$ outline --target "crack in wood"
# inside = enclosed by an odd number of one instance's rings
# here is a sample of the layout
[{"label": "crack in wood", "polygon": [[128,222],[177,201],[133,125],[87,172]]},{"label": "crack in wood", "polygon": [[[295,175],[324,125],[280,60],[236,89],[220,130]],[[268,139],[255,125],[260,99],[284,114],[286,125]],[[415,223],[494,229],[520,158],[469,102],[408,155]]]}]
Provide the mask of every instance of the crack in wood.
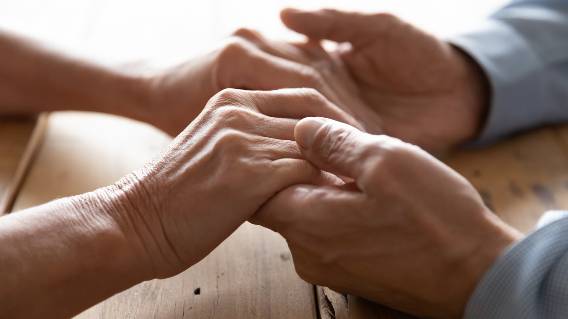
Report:
[{"label": "crack in wood", "polygon": [[320,304],[320,314],[322,319],[334,319],[336,318],[336,314],[332,299],[329,297],[327,293],[325,288],[321,288],[320,301],[319,306]]}]

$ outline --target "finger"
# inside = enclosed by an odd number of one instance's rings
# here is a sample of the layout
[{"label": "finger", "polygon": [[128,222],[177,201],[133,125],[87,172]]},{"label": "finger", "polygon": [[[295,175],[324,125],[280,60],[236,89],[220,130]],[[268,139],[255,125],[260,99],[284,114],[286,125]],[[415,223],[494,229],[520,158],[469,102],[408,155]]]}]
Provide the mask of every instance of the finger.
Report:
[{"label": "finger", "polygon": [[235,31],[233,35],[244,39],[255,45],[259,49],[267,53],[277,57],[305,64],[309,64],[310,62],[309,55],[298,47],[290,43],[278,41],[271,41],[267,39],[260,33],[258,31],[246,28],[242,28]]},{"label": "finger", "polygon": [[313,70],[301,64],[266,53],[247,41],[240,40],[235,42],[227,47],[219,58],[217,69],[215,82],[220,90],[224,88],[258,89],[263,90],[270,90],[284,88],[311,87],[319,89],[322,83]]},{"label": "finger", "polygon": [[313,64],[323,60],[328,60],[330,57],[329,53],[324,49],[319,41],[312,41],[293,43],[295,42],[272,41],[267,39],[260,33],[258,31],[246,28],[241,28],[234,32],[234,35],[242,38],[253,44],[261,50],[274,56],[308,65],[313,65]]},{"label": "finger", "polygon": [[[294,141],[271,139],[258,140],[255,144],[256,148],[254,146],[250,148],[251,151],[258,154],[265,153],[267,157],[272,160],[271,167],[278,169],[282,166],[287,166],[289,163],[301,165],[307,165],[314,167],[313,165],[304,159],[302,154],[297,145]],[[311,179],[305,183],[321,186],[331,186],[335,187],[339,190],[347,190],[350,188],[345,188],[345,183],[335,175],[317,169],[317,174]],[[302,160],[299,162],[294,160]]]},{"label": "finger", "polygon": [[287,142],[294,141],[294,130],[298,120],[294,119],[268,116],[259,112],[250,110],[246,110],[245,112],[251,112],[248,116],[247,123],[243,129],[248,132],[261,136],[278,140],[287,140]]},{"label": "finger", "polygon": [[296,228],[304,226],[310,227],[322,225],[312,225],[314,221],[321,220],[318,223],[337,217],[332,214],[332,211],[349,212],[350,207],[354,204],[358,204],[363,200],[361,193],[346,191],[334,186],[296,185],[285,189],[277,194],[260,209],[249,221],[281,233],[285,233],[291,228]]},{"label": "finger", "polygon": [[268,198],[271,198],[279,192],[293,185],[302,184],[311,184],[321,181],[321,171],[305,160],[292,158],[281,158],[271,162],[271,171],[269,177],[268,175],[264,187],[271,192],[270,193]]},{"label": "finger", "polygon": [[249,91],[233,89],[227,89],[220,92],[210,99],[209,104],[214,109],[210,116],[210,121],[219,129],[229,128],[234,129],[255,135],[278,139],[294,140],[294,127],[298,120],[286,118],[280,118],[268,116],[259,112],[250,97]]},{"label": "finger", "polygon": [[320,74],[313,68],[296,62],[274,56],[257,48],[252,44],[243,40],[235,42],[227,47],[222,55],[219,59],[215,81],[218,90],[225,88],[233,88],[267,90],[271,90],[285,88],[312,88],[319,91],[333,101],[339,101],[337,95],[331,87],[325,82]]},{"label": "finger", "polygon": [[372,164],[372,159],[378,159],[377,147],[372,135],[363,132],[351,126],[333,120],[322,118],[307,118],[298,122],[295,129],[295,137],[304,155],[310,162],[324,170],[340,176],[345,176],[353,179],[357,182],[363,175],[366,166]]},{"label": "finger", "polygon": [[260,135],[271,138],[281,140],[294,141],[294,130],[296,123],[297,125],[298,120],[294,119],[282,118],[277,118],[265,116],[263,121],[259,121],[256,125],[256,130]]},{"label": "finger", "polygon": [[261,207],[261,208],[253,217],[249,219],[249,222],[265,227],[277,232],[281,232],[286,225],[290,224],[290,221],[295,219],[295,217],[303,212],[307,214],[312,210],[308,210],[309,201],[306,200],[307,194],[317,186],[309,185],[297,185],[283,190],[276,195]]},{"label": "finger", "polygon": [[350,115],[338,107],[317,91],[312,89],[300,88],[294,89],[283,89],[271,91],[251,91],[251,96],[257,109],[264,114],[272,117],[300,119],[305,117],[318,116],[334,119],[360,128],[360,124]]},{"label": "finger", "polygon": [[300,49],[314,61],[326,61],[330,59],[330,55],[326,49],[322,46],[320,42],[318,41],[309,40],[309,41],[301,43],[294,43],[293,45]]},{"label": "finger", "polygon": [[290,140],[284,140],[273,138],[262,137],[258,137],[253,140],[253,145],[249,148],[252,153],[262,154],[267,158],[274,161],[281,159],[303,159],[303,156],[299,148],[295,142]]},{"label": "finger", "polygon": [[355,45],[362,44],[375,35],[380,33],[387,29],[390,22],[396,18],[388,14],[367,14],[352,12],[341,11],[332,9],[325,9],[314,11],[307,11],[288,8],[281,11],[281,20],[288,28],[314,39],[326,39],[341,42],[350,42]]},{"label": "finger", "polygon": [[311,116],[322,116],[351,124],[357,126],[361,125],[350,116],[313,89],[284,89],[272,91],[253,91],[234,89],[224,89],[209,100],[208,105],[219,105],[213,114],[215,117],[214,122],[220,125],[244,130],[250,133],[263,136],[289,140],[295,140],[293,131],[298,119]]},{"label": "finger", "polygon": [[250,132],[254,133],[258,135],[279,140],[294,141],[294,130],[297,120],[293,119],[281,118],[277,118],[266,116],[259,114],[255,123],[251,123]]}]

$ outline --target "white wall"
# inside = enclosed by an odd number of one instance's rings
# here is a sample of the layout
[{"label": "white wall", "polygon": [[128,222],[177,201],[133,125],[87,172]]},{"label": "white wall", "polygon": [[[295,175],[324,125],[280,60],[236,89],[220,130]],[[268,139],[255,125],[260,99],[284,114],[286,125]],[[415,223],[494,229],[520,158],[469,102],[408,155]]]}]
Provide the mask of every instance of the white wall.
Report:
[{"label": "white wall", "polygon": [[148,60],[158,65],[172,63],[212,47],[240,25],[260,29],[269,36],[281,38],[298,37],[285,29],[278,20],[278,13],[283,7],[292,6],[303,8],[333,7],[353,10],[374,11],[389,11],[442,36],[450,35],[473,26],[507,0],[343,0],[245,0],[241,1],[215,0],[208,1],[170,0],[154,1],[142,0],[0,0],[0,27],[41,39],[55,46],[97,59],[102,62],[113,63],[129,61]]}]

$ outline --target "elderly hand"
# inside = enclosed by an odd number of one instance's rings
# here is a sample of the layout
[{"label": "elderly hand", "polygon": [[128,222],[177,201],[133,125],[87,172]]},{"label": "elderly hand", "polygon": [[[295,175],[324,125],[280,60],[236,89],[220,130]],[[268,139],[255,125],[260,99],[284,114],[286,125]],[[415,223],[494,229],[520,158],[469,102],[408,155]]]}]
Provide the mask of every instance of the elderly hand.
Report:
[{"label": "elderly hand", "polygon": [[[92,305],[145,280],[175,275],[201,260],[280,190],[299,183],[325,184],[338,179],[322,172],[304,159],[292,137],[296,121],[292,119],[314,112],[334,117],[329,101],[312,89],[293,89],[265,92],[228,89],[221,92],[211,99],[201,114],[172,143],[162,156],[145,168],[128,175],[113,185],[84,194],[63,198],[0,218],[0,311],[3,317],[41,318],[50,317],[70,317]],[[38,300],[29,308],[30,299]]]},{"label": "elderly hand", "polygon": [[300,121],[295,128],[295,136],[304,156],[321,169],[346,178],[347,184],[336,186],[297,185],[280,192],[255,216],[253,221],[281,233],[289,243],[297,273],[307,281],[362,296],[397,309],[417,315],[443,318],[460,316],[472,292],[480,278],[504,249],[521,236],[490,212],[472,186],[460,175],[418,147],[384,135],[371,135],[339,122],[320,118],[308,118]]},{"label": "elderly hand", "polygon": [[306,89],[284,90],[267,92],[226,89],[212,98],[198,118],[176,138],[167,152],[158,160],[143,170],[129,175],[115,185],[96,192],[97,202],[109,202],[110,214],[128,234],[142,259],[140,264],[152,266],[152,277],[166,277],[184,270],[204,257],[235,230],[238,226],[249,218],[271,197],[279,191],[293,184],[313,182],[319,178],[320,171],[304,160],[293,138],[293,130],[297,120],[277,117],[297,117],[309,108],[313,110],[324,109],[329,102],[315,91]]},{"label": "elderly hand", "polygon": [[[303,86],[316,88],[350,115],[369,133],[384,133],[418,145],[430,151],[442,151],[475,137],[483,121],[487,100],[487,80],[476,63],[455,47],[389,14],[362,14],[332,10],[306,11],[289,9],[282,12],[282,20],[290,29],[306,35],[309,39],[308,43],[297,44],[269,41],[256,32],[249,30],[239,30],[237,35],[255,44],[258,48],[275,57],[288,60],[307,77]],[[318,42],[323,39],[350,44],[333,51],[325,51]]]},{"label": "elderly hand", "polygon": [[[222,89],[229,88],[260,90],[269,90],[287,88],[313,87],[309,81],[311,74],[305,74],[304,69],[289,61],[275,57],[263,51],[249,41],[240,37],[232,37],[218,49],[188,62],[147,78],[142,78],[143,87],[146,94],[146,107],[138,108],[138,119],[148,122],[175,136],[192,120],[199,114],[209,98]],[[332,112],[343,121],[357,126],[358,124],[350,115],[331,103],[326,103],[327,113]],[[282,105],[286,109],[289,105]]]}]

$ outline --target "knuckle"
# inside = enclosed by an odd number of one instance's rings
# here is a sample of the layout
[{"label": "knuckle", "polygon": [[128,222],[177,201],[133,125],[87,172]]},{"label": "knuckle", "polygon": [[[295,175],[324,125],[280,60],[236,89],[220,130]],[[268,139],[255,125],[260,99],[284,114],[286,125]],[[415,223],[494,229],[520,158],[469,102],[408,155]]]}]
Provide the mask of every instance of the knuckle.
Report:
[{"label": "knuckle", "polygon": [[304,75],[307,82],[312,88],[319,89],[323,87],[323,78],[319,72],[315,69],[311,67],[307,67],[309,68],[305,68]]},{"label": "knuckle", "polygon": [[301,96],[305,99],[306,99],[309,104],[325,104],[327,103],[327,99],[317,90],[313,88],[301,88],[299,92]]},{"label": "knuckle", "polygon": [[252,29],[246,28],[240,28],[235,31],[234,31],[232,35],[238,37],[240,37],[246,39],[254,39],[258,38],[258,32]]},{"label": "knuckle", "polygon": [[338,10],[333,8],[324,8],[319,10],[319,13],[323,15],[336,16],[342,13]]},{"label": "knuckle", "polygon": [[323,78],[319,72],[314,68],[310,66],[303,66],[300,71],[300,75],[302,79],[303,82],[310,88],[312,88],[319,89],[323,87]]},{"label": "knuckle", "polygon": [[231,60],[238,57],[247,56],[250,51],[250,45],[247,41],[242,38],[238,37],[231,38],[222,48],[220,56],[219,56],[221,60]]},{"label": "knuckle", "polygon": [[230,129],[226,129],[219,133],[219,137],[215,141],[213,149],[215,153],[220,152],[229,152],[231,153],[243,148],[243,146],[247,141],[246,135],[239,131]]},{"label": "knuckle", "polygon": [[215,58],[213,70],[212,70],[214,81],[218,88],[222,88],[234,86],[233,80],[231,74],[235,73],[235,62],[250,60],[252,56],[251,46],[243,37],[231,37],[217,52]]},{"label": "knuckle", "polygon": [[238,106],[242,104],[243,96],[244,95],[242,90],[231,88],[227,88],[222,90],[213,96],[210,101],[210,104],[215,107],[232,106]]},{"label": "knuckle", "polygon": [[242,155],[236,158],[231,159],[231,162],[229,166],[236,176],[238,176],[240,180],[250,180],[254,179],[257,180],[259,176],[265,176],[264,172],[260,166],[255,164],[258,162],[252,157],[247,156],[249,152],[246,151],[250,149],[245,145],[243,145],[241,140],[240,148],[239,146],[235,151]]},{"label": "knuckle", "polygon": [[241,90],[236,89],[232,88],[226,88],[217,93],[216,96],[220,99],[225,101],[238,100],[241,94]]},{"label": "knuckle", "polygon": [[395,15],[391,13],[387,12],[379,12],[381,13],[376,13],[372,15],[373,17],[374,18],[378,20],[379,19],[383,21],[383,23],[395,23],[399,21],[399,18]]},{"label": "knuckle", "polygon": [[237,105],[230,104],[220,107],[215,110],[215,114],[216,122],[222,127],[238,128],[247,126],[246,124],[250,123],[250,117],[247,111],[243,108]]},{"label": "knuckle", "polygon": [[394,27],[404,24],[402,20],[396,16],[390,13],[386,12],[380,12],[382,13],[377,13],[372,15],[371,17],[376,25],[377,29],[378,30],[382,32],[388,32]]}]

